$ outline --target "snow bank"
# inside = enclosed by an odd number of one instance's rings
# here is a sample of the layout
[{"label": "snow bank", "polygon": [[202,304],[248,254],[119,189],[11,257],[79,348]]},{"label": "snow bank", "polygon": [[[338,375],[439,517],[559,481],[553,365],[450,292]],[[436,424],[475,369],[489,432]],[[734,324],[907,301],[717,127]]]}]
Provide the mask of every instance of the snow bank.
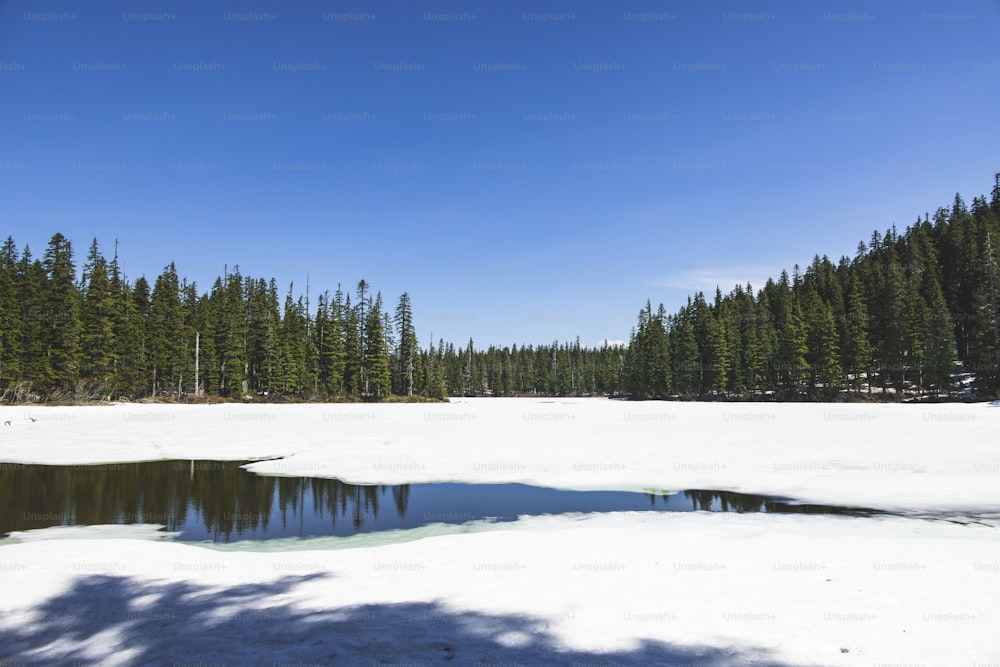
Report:
[{"label": "snow bank", "polygon": [[222,552],[182,544],[127,540],[46,541],[0,547],[0,656],[17,664],[420,664],[552,664],[983,665],[999,659],[1000,546],[995,529],[893,518],[867,519],[797,516],[639,512],[525,519],[505,530],[433,537],[409,543],[350,550],[267,553]]},{"label": "snow bank", "polygon": [[114,524],[107,525],[54,526],[42,529],[36,529],[10,532],[8,538],[20,543],[55,540],[133,539],[160,540],[170,538],[178,534],[164,531],[165,526],[157,524]]}]

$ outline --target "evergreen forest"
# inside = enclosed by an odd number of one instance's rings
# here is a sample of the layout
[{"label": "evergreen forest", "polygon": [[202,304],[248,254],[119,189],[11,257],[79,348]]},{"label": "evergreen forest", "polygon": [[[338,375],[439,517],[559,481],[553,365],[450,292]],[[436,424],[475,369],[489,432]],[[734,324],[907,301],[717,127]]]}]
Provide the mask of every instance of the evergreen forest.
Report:
[{"label": "evergreen forest", "polygon": [[693,294],[676,313],[648,302],[639,312],[627,346],[585,347],[579,341],[478,349],[472,340],[458,346],[441,340],[418,344],[409,293],[390,304],[363,279],[350,291],[321,292],[314,301],[290,289],[281,297],[275,280],[242,275],[235,266],[202,293],[169,263],[151,284],[144,276],[130,281],[123,273],[116,250],[109,260],[94,239],[79,266],[70,240],[56,232],[40,259],[8,237],[0,249],[0,395],[4,402],[112,400],[444,400],[450,395],[602,395],[635,399],[774,400],[840,400],[959,395],[963,378],[973,383],[963,394],[985,399],[1000,394],[1000,260],[1000,173],[990,199],[977,196],[969,207],[958,194],[950,207],[923,216],[901,232],[892,227],[859,244],[853,257],[816,256],[804,270],[797,266],[756,289],[749,284],[711,295]]}]

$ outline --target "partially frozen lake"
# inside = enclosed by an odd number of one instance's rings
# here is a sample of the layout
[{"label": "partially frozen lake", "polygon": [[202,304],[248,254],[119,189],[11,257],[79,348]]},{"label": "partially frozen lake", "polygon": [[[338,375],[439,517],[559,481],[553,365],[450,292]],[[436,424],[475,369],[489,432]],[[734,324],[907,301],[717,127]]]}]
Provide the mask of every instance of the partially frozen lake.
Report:
[{"label": "partially frozen lake", "polygon": [[792,504],[767,496],[719,491],[691,490],[681,492],[573,491],[519,484],[426,483],[390,485],[357,485],[326,478],[261,476],[241,468],[246,462],[168,460],[145,462],[84,465],[46,465],[0,464],[0,537],[11,532],[52,527],[121,524],[160,524],[178,540],[221,543],[286,538],[342,537],[371,532],[420,528],[435,524],[515,521],[520,516],[569,513],[670,511],[787,512],[831,514],[869,514],[855,508]]},{"label": "partially frozen lake", "polygon": [[[46,528],[0,547],[0,663],[117,665],[178,663],[283,664],[755,664],[762,665],[997,664],[1000,586],[1000,410],[983,405],[634,403],[597,399],[460,399],[444,405],[112,405],[100,407],[0,406],[0,472],[0,514],[51,524],[88,523],[89,527]],[[144,461],[167,467],[166,474],[142,483],[34,477],[81,465],[108,472]],[[838,516],[799,505],[780,507],[779,497],[810,504],[873,508],[871,516]],[[181,540],[150,540],[154,522],[181,531]],[[406,520],[441,522],[393,530],[404,504]],[[349,536],[298,539],[335,525]],[[196,543],[220,534],[233,541]]]}]

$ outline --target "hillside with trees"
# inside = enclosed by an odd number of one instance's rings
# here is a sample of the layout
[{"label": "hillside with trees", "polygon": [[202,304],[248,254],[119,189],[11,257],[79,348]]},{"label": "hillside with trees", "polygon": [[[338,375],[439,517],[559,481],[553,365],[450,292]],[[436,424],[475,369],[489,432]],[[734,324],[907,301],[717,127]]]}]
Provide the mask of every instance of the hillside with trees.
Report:
[{"label": "hillside with trees", "polygon": [[626,346],[585,347],[580,342],[476,348],[472,340],[459,346],[440,340],[423,347],[417,341],[410,296],[402,293],[393,309],[362,279],[351,293],[339,288],[318,294],[315,305],[290,287],[281,299],[274,279],[255,278],[227,268],[206,293],[179,276],[172,262],[153,281],[123,276],[116,250],[109,261],[94,239],[79,270],[70,240],[56,233],[40,259],[8,237],[0,250],[0,395],[3,401],[185,399],[204,397],[265,400],[384,400],[394,396],[443,399],[450,395],[608,395],[634,398],[826,400],[952,394],[960,370],[974,376],[977,397],[996,396],[1000,390],[1000,248],[1000,173],[990,199],[976,197],[969,208],[958,194],[950,208],[941,208],[900,232],[893,227],[859,245],[854,257],[815,257],[803,271],[797,266],[755,290],[750,284],[712,295],[694,294],[675,314],[646,302]]},{"label": "hillside with trees", "polygon": [[796,265],[791,276],[784,272],[755,292],[750,284],[723,295],[718,289],[710,301],[700,292],[675,314],[646,305],[630,338],[622,391],[635,398],[688,397],[692,398],[761,397],[828,399],[874,393],[898,396],[948,394],[960,368],[975,376],[975,393],[984,398],[1000,392],[1000,347],[998,245],[1000,238],[1000,174],[989,201],[977,196],[970,209],[957,194],[950,209],[941,208],[899,233],[894,227],[860,244],[854,257],[842,257],[835,263],[817,255],[803,272]]}]

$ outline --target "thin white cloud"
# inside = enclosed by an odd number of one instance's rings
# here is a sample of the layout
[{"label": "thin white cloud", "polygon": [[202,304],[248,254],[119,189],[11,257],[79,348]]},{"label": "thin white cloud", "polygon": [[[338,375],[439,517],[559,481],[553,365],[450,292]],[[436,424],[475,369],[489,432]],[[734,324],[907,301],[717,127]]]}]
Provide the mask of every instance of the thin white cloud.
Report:
[{"label": "thin white cloud", "polygon": [[777,279],[784,267],[779,265],[736,265],[724,267],[712,266],[697,267],[674,272],[653,282],[654,286],[685,290],[693,294],[700,291],[705,293],[707,297],[714,295],[717,286],[725,294],[730,292],[737,285],[745,286],[749,282],[755,291],[761,288],[770,278]]}]

